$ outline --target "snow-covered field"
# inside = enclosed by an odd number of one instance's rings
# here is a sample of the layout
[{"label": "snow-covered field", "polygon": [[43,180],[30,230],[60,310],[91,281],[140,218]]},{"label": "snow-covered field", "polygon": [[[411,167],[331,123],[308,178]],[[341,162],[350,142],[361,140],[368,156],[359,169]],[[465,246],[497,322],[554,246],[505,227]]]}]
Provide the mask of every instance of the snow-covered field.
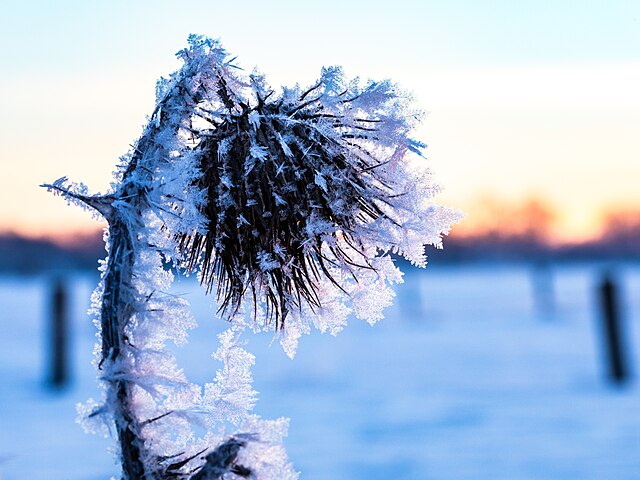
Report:
[{"label": "snow-covered field", "polygon": [[[410,271],[385,319],[373,328],[356,320],[336,338],[318,334],[302,338],[296,359],[290,361],[271,337],[248,337],[250,350],[256,354],[255,387],[262,394],[255,410],[265,418],[291,417],[291,428],[287,443],[292,462],[305,480],[444,480],[467,479],[506,480],[551,479],[636,480],[640,475],[640,379],[623,388],[610,387],[604,380],[599,320],[595,293],[603,268],[591,265],[551,267],[552,301],[536,302],[532,287],[548,275],[523,267],[430,267],[425,271]],[[91,363],[95,329],[85,313],[95,277],[71,277],[72,293],[73,386],[59,393],[44,386],[48,278],[0,278],[0,480],[108,479],[118,471],[107,451],[111,440],[85,434],[75,422],[75,403],[99,396]],[[211,379],[217,366],[209,354],[218,346],[214,334],[225,326],[211,320],[213,307],[192,281],[181,282],[175,289],[186,294],[201,325],[178,357],[192,379],[202,382]],[[640,266],[618,265],[615,270],[624,307],[625,330],[635,373],[640,370]]]}]

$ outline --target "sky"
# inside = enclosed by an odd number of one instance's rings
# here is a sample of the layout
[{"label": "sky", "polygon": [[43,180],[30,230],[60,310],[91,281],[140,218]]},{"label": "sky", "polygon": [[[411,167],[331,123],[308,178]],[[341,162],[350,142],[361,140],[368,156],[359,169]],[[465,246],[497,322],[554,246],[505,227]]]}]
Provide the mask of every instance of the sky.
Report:
[{"label": "sky", "polygon": [[608,209],[640,209],[640,2],[633,0],[517,1],[501,0],[287,1],[99,1],[95,0],[23,1],[0,0],[0,157],[4,170],[0,199],[0,230],[32,235],[68,235],[97,229],[98,224],[82,211],[47,193],[37,185],[64,176],[86,183],[94,192],[108,189],[116,163],[140,134],[147,115],[153,111],[156,80],[180,67],[174,53],[184,47],[190,32],[217,38],[247,71],[257,66],[273,86],[313,83],[322,66],[342,65],[347,75],[375,79],[390,78],[412,93],[427,117],[415,135],[428,144],[427,158],[443,190],[437,202],[463,209],[471,219],[482,197],[511,204],[530,197],[544,198],[558,213],[557,238],[576,241],[595,233],[599,216]]}]

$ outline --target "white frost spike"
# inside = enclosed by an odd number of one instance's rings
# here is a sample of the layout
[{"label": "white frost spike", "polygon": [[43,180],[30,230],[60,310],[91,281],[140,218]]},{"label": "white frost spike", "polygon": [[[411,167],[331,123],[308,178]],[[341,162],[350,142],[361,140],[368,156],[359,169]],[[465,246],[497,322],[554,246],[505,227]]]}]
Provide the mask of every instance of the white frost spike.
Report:
[{"label": "white frost spike", "polygon": [[272,194],[275,200],[277,205],[282,206],[288,205],[287,204],[287,202],[279,195],[277,193],[273,192]]},{"label": "white frost spike", "polygon": [[251,126],[255,129],[259,128],[260,124],[260,115],[257,111],[253,110],[248,116],[248,119]]},{"label": "white frost spike", "polygon": [[220,346],[213,357],[222,362],[222,368],[217,372],[215,382],[205,385],[205,390],[203,398],[203,405],[215,421],[221,422],[228,421],[237,425],[249,414],[255,404],[257,393],[252,387],[252,377],[250,369],[255,362],[255,357],[241,347],[239,339],[243,329],[237,325],[218,335]]},{"label": "white frost spike", "polygon": [[293,154],[289,146],[284,140],[280,134],[278,134],[277,137],[280,145],[283,150],[284,154],[288,157],[292,157],[294,155]]},{"label": "white frost spike", "polygon": [[289,419],[263,420],[259,416],[251,415],[246,418],[241,426],[242,431],[255,433],[258,441],[251,441],[247,443],[247,447],[239,454],[238,463],[252,465],[254,472],[254,478],[261,480],[298,480],[298,474],[293,468],[287,457],[283,444],[283,439],[288,435]]},{"label": "white frost spike", "polygon": [[268,156],[268,152],[266,148],[261,146],[253,145],[252,145],[250,149],[250,153],[251,157],[257,159],[261,161],[265,161],[266,160]]},{"label": "white frost spike", "polygon": [[320,172],[316,172],[314,179],[316,185],[317,185],[321,187],[323,191],[327,192],[327,185],[326,181]]}]

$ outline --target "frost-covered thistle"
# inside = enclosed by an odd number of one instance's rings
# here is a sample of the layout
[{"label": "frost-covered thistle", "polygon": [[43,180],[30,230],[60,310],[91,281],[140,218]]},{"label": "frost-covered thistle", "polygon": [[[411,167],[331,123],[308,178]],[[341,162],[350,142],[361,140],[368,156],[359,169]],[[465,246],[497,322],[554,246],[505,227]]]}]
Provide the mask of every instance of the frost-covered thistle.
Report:
[{"label": "frost-covered thistle", "polygon": [[378,270],[372,261],[379,253],[368,248],[374,245],[386,250],[403,248],[391,236],[400,234],[406,223],[404,208],[418,206],[399,197],[415,194],[398,185],[398,174],[404,174],[403,156],[408,149],[417,149],[420,145],[406,137],[416,115],[405,110],[403,100],[389,82],[369,83],[362,89],[356,82],[346,83],[339,68],[323,69],[321,79],[309,89],[288,89],[278,96],[265,85],[262,77],[253,74],[242,88],[232,91],[223,80],[219,82],[218,93],[221,104],[202,113],[211,127],[204,135],[196,150],[202,175],[197,182],[208,194],[203,210],[209,224],[205,233],[186,231],[181,236],[183,249],[190,252],[189,268],[202,267],[202,280],[209,288],[216,287],[222,313],[232,314],[238,311],[248,292],[255,304],[265,302],[267,323],[274,318],[276,328],[284,328],[290,312],[309,307],[315,311],[323,306],[316,287],[323,280],[329,280],[335,287],[344,290],[342,277],[347,272],[356,282],[362,270]]},{"label": "frost-covered thistle", "polygon": [[[60,179],[47,187],[73,201],[93,208],[108,220],[107,257],[102,268],[102,281],[94,295],[94,308],[100,333],[95,362],[106,393],[102,403],[91,402],[80,409],[83,415],[115,427],[124,479],[201,479],[254,477],[263,480],[296,479],[281,443],[287,420],[265,421],[251,414],[256,394],[251,385],[250,367],[255,359],[241,347],[240,335],[246,327],[275,331],[289,355],[294,355],[298,337],[314,328],[336,334],[351,314],[374,323],[394,297],[389,285],[402,279],[390,256],[397,253],[419,266],[425,266],[424,244],[441,245],[441,238],[459,214],[430,202],[438,190],[419,156],[422,145],[408,136],[420,115],[410,109],[410,98],[389,81],[361,83],[345,80],[340,68],[323,69],[319,81],[308,88],[286,88],[279,94],[269,88],[261,74],[244,75],[217,42],[191,35],[188,48],[178,53],[184,66],[158,85],[157,105],[141,137],[122,161],[110,193],[90,196],[84,187]],[[216,292],[220,316],[232,324],[221,336],[215,357],[223,363],[213,382],[202,387],[189,382],[166,346],[166,342],[185,343],[188,329],[194,326],[185,301],[168,293],[173,276],[162,267],[168,259],[182,271],[196,271],[206,290]]]}]

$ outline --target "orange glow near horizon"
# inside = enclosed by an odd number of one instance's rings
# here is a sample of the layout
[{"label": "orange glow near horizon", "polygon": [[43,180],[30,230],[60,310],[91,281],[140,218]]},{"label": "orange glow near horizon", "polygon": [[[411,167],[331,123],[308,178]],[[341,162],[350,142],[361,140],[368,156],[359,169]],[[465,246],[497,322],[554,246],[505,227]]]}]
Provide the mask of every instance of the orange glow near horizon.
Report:
[{"label": "orange glow near horizon", "polygon": [[468,237],[486,234],[490,232],[499,233],[506,236],[516,234],[526,234],[543,239],[551,245],[557,245],[581,243],[596,239],[603,235],[603,227],[609,211],[600,213],[593,211],[573,212],[554,206],[543,198],[537,197],[525,197],[515,200],[507,200],[490,197],[480,197],[474,201],[461,205],[466,217],[452,229],[451,236]]},{"label": "orange glow near horizon", "polygon": [[[603,235],[607,219],[615,215],[624,218],[638,218],[640,210],[640,204],[635,208],[614,208],[576,212],[554,205],[544,197],[529,196],[513,199],[498,198],[484,195],[454,206],[463,210],[465,216],[461,222],[453,227],[451,237],[466,237],[480,235],[490,232],[499,232],[507,236],[527,232],[540,237],[552,245],[575,244],[597,239]],[[49,238],[59,244],[74,244],[88,236],[95,236],[105,228],[106,222],[93,220],[89,214],[73,206],[67,206],[63,200],[52,198],[52,213],[48,220],[35,223],[23,219],[10,223],[0,224],[0,233],[5,234],[11,233],[30,238]],[[438,203],[450,204],[446,199]]]},{"label": "orange glow near horizon", "polygon": [[[620,232],[621,226],[640,230],[640,202],[576,211],[553,206],[540,197],[524,197],[518,201],[505,202],[483,197],[474,205],[469,207],[465,212],[467,216],[460,224],[454,227],[453,236],[470,237],[499,232],[505,236],[516,235],[528,232],[524,225],[532,232],[529,236],[537,235],[539,239],[551,246],[579,244],[602,239]],[[523,211],[526,218],[521,219]],[[536,210],[540,206],[542,212]],[[495,212],[501,212],[501,217]]]}]

